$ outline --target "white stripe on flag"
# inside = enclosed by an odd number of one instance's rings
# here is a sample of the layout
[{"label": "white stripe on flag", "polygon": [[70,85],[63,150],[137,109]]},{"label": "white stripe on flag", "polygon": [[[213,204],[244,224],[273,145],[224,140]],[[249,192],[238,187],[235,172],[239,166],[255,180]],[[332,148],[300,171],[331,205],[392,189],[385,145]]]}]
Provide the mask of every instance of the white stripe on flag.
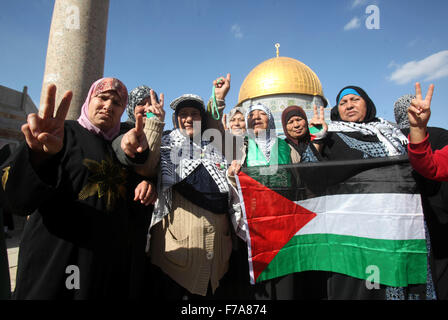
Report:
[{"label": "white stripe on flag", "polygon": [[319,197],[295,202],[297,204],[304,207],[309,210],[314,212],[318,215],[295,234],[297,235],[312,234],[333,234],[353,236],[376,239],[393,240],[425,239],[424,227],[423,210],[421,204],[421,198],[419,194],[365,194],[335,195]]}]

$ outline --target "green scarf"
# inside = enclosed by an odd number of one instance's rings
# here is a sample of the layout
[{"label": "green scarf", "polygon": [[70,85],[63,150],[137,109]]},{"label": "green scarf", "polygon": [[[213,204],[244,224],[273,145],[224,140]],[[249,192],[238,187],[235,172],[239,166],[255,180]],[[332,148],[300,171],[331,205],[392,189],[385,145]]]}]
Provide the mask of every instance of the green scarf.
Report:
[{"label": "green scarf", "polygon": [[[280,168],[276,165],[283,165],[291,163],[291,150],[288,144],[283,139],[277,138],[271,150],[270,160],[268,163],[263,153],[259,148],[255,141],[251,138],[249,138],[246,162],[247,167],[262,166],[267,166],[268,171],[260,170],[257,179],[261,184],[274,186],[278,188],[289,188],[291,185],[291,178],[288,171]],[[271,173],[270,170],[274,170]]]},{"label": "green scarf", "polygon": [[263,153],[259,148],[256,142],[251,138],[249,138],[248,142],[247,163],[247,167],[258,166],[266,166],[286,164],[291,164],[291,158],[290,154],[291,150],[289,146],[283,139],[277,138],[272,148],[271,153],[270,160],[268,163]]}]

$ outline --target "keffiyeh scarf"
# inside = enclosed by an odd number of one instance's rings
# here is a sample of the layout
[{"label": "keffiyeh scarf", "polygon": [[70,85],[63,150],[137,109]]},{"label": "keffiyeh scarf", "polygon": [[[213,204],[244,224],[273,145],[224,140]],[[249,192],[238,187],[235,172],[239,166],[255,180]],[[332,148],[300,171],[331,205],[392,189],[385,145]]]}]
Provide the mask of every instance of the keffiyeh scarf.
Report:
[{"label": "keffiyeh scarf", "polygon": [[404,134],[397,128],[382,118],[376,118],[379,120],[366,123],[361,123],[338,121],[334,121],[329,124],[328,132],[356,132],[366,136],[376,136],[383,145],[388,156],[394,156],[404,154],[406,151],[405,147],[408,143],[408,140]]},{"label": "keffiyeh scarf", "polygon": [[181,131],[177,129],[162,137],[161,149],[161,163],[160,161],[161,170],[159,177],[158,193],[159,197],[156,202],[151,223],[151,227],[160,221],[171,211],[172,193],[172,187],[183,180],[191,174],[199,165],[203,165],[215,182],[219,189],[220,193],[229,193],[229,188],[225,172],[227,168],[226,160],[218,150],[214,148],[210,141],[204,140],[195,141],[195,138],[191,139],[180,132]]}]

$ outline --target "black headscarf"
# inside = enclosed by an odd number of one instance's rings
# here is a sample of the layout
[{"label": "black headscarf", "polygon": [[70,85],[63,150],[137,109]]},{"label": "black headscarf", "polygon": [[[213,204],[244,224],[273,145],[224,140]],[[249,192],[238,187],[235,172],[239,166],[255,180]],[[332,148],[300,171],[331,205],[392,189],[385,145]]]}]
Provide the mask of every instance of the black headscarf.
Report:
[{"label": "black headscarf", "polygon": [[343,121],[340,116],[339,112],[338,107],[339,102],[341,93],[346,89],[352,89],[359,93],[359,94],[365,101],[367,110],[366,115],[364,119],[361,123],[366,123],[379,120],[376,117],[376,109],[375,105],[368,95],[367,94],[362,88],[355,86],[347,86],[342,89],[341,89],[336,98],[336,104],[331,110],[331,120],[334,121]]}]

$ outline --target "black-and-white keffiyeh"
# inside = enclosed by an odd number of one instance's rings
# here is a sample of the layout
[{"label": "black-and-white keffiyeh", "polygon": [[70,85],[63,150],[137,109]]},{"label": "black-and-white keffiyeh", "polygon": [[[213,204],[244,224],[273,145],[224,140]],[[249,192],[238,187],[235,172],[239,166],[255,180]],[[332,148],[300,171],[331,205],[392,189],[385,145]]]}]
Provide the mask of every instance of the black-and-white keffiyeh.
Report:
[{"label": "black-and-white keffiyeh", "polygon": [[162,137],[161,148],[161,163],[160,161],[161,170],[159,176],[158,194],[159,198],[156,202],[153,214],[151,227],[160,221],[171,211],[172,187],[187,177],[201,164],[204,166],[217,185],[221,193],[229,193],[229,187],[226,176],[227,163],[223,155],[214,147],[210,141],[190,139],[182,134],[179,129],[177,129]]},{"label": "black-and-white keffiyeh", "polygon": [[383,145],[388,156],[403,155],[406,151],[405,147],[408,143],[408,140],[404,134],[397,128],[382,118],[376,118],[379,120],[366,123],[360,123],[340,121],[334,121],[329,124],[328,132],[355,132],[367,136],[376,136]]},{"label": "black-and-white keffiyeh", "polygon": [[412,101],[415,97],[415,95],[408,94],[401,97],[394,103],[394,114],[397,125],[402,129],[407,128],[409,128],[410,125],[407,111]]},{"label": "black-and-white keffiyeh", "polygon": [[[270,160],[270,154],[273,146],[274,146],[277,137],[276,132],[275,121],[273,116],[269,108],[260,103],[250,106],[247,110],[245,115],[245,119],[247,131],[249,136],[255,141],[265,157],[267,162],[271,161]],[[255,110],[260,110],[264,112],[268,117],[268,127],[265,132],[259,133],[257,137],[254,133],[254,130],[249,128],[249,122],[248,120],[250,113]]]}]

